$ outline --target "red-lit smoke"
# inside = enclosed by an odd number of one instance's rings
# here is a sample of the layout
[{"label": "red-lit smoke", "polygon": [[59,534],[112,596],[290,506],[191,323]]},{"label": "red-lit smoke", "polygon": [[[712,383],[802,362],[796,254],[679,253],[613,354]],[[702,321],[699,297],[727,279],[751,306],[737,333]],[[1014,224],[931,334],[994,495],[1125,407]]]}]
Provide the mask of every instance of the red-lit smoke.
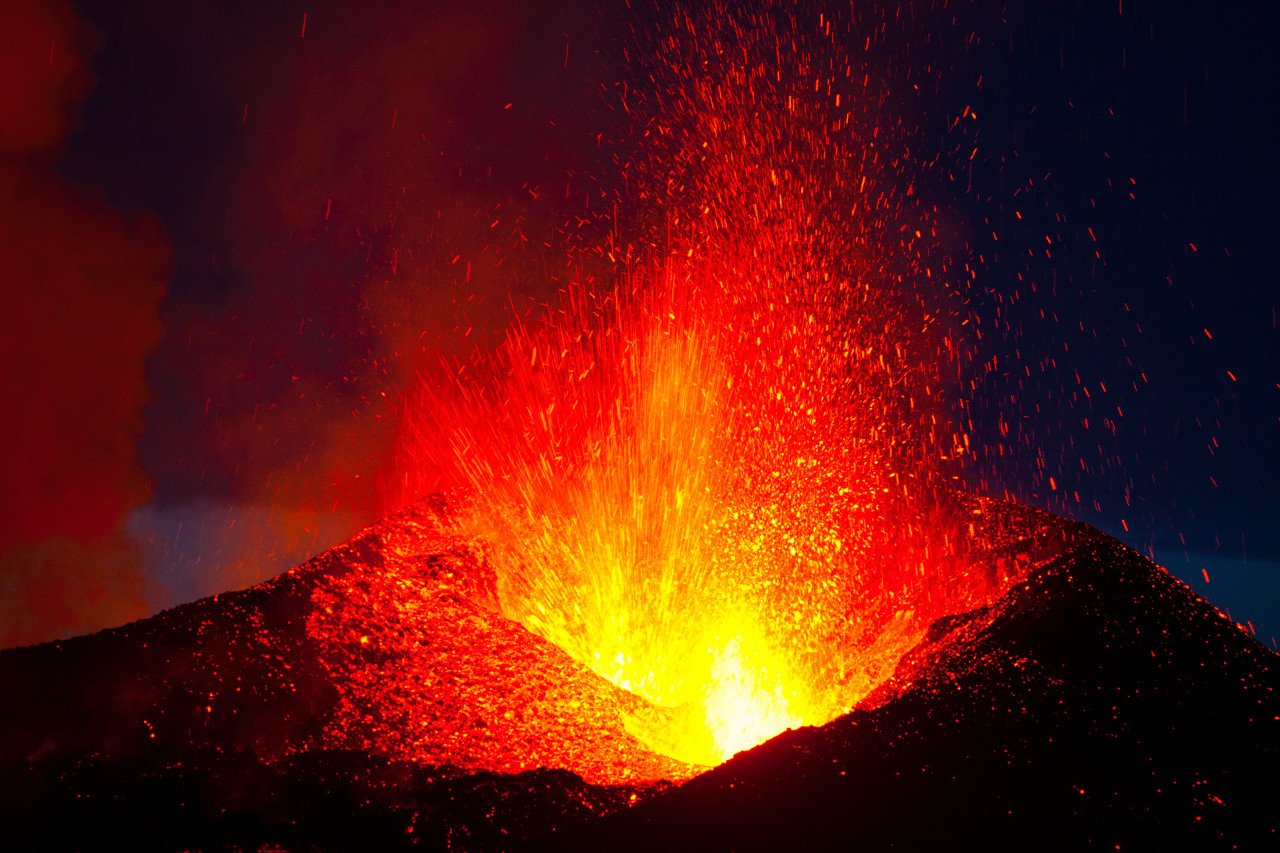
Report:
[{"label": "red-lit smoke", "polygon": [[0,474],[5,482],[5,503],[0,512],[0,647],[33,642],[145,615],[144,581],[122,525],[128,512],[147,498],[150,483],[136,462],[135,442],[143,427],[141,412],[147,396],[143,362],[162,334],[158,313],[167,275],[169,251],[157,220],[145,215],[127,215],[109,206],[93,189],[73,186],[51,170],[73,123],[75,108],[91,86],[88,59],[95,37],[65,1],[24,0],[6,5],[4,49],[0,53],[0,260],[3,271],[3,331],[0,335]]}]

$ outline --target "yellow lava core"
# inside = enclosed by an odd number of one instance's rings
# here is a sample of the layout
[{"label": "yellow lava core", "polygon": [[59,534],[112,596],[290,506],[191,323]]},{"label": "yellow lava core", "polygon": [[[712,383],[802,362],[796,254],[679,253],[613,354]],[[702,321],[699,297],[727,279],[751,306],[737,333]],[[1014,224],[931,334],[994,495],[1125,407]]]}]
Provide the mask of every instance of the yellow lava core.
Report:
[{"label": "yellow lava core", "polygon": [[[763,667],[753,667],[743,653],[741,637],[736,637],[716,653],[705,703],[706,723],[721,759],[728,758],[740,751],[750,748],[782,731],[802,724],[802,719],[791,712],[785,680]],[[789,692],[795,696],[794,688]]]}]

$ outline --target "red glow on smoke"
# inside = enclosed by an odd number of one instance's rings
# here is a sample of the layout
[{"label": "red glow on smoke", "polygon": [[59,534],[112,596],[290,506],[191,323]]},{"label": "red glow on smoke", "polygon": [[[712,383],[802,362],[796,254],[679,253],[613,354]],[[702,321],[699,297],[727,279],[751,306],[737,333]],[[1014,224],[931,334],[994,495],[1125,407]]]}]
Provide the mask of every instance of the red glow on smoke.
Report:
[{"label": "red glow on smoke", "polygon": [[94,191],[69,184],[50,170],[91,78],[86,63],[93,37],[66,3],[20,2],[6,7],[6,46],[0,57],[0,77],[6,81],[0,96],[0,269],[4,270],[4,329],[0,336],[0,354],[5,366],[0,382],[0,468],[4,473],[6,502],[0,510],[0,648],[123,621],[145,613],[144,581],[122,526],[128,512],[147,498],[150,484],[137,463],[134,443],[142,428],[141,410],[147,399],[143,361],[162,333],[157,312],[168,270],[168,250],[157,221],[148,216],[126,216],[106,205]]}]

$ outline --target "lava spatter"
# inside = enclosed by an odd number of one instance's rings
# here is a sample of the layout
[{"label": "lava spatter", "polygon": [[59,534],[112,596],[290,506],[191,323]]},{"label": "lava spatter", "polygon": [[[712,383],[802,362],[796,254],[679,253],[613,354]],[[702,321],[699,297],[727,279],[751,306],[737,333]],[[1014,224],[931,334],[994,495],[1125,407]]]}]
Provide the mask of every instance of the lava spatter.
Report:
[{"label": "lava spatter", "polygon": [[[883,685],[911,680],[912,664],[903,662],[938,616],[985,606],[1010,584],[1069,545],[1069,530],[1018,508],[958,495],[948,497],[948,515],[968,519],[952,531],[971,572],[950,587],[920,585],[915,572],[845,621],[849,636],[820,650],[830,659],[825,667],[778,644],[796,609],[744,611],[721,610],[696,634],[706,651],[670,661],[655,657],[664,676],[683,676],[689,682],[626,682],[626,659],[609,668],[577,659],[578,646],[557,647],[555,631],[531,629],[501,611],[502,590],[493,548],[469,535],[476,507],[421,504],[381,523],[338,550],[265,586],[304,583],[307,589],[306,645],[335,696],[317,743],[276,745],[286,753],[314,748],[349,750],[425,765],[517,774],[541,767],[570,770],[591,784],[634,785],[683,780],[788,728],[814,724],[804,714],[839,716]],[[654,647],[636,646],[642,653],[674,648],[688,635],[652,633]],[[825,695],[796,682],[815,673],[824,678]],[[776,618],[784,628],[771,636],[761,630],[762,616]],[[916,610],[900,609],[909,600]]]},{"label": "lava spatter", "polygon": [[937,308],[947,301],[946,259],[931,256],[932,215],[913,190],[915,162],[902,127],[877,120],[885,98],[836,47],[829,20],[776,9],[680,22],[649,69],[652,87],[623,99],[622,110],[643,143],[626,171],[635,196],[621,200],[637,211],[635,232],[590,255],[615,262],[604,276],[582,272],[537,321],[515,327],[499,349],[431,377],[404,408],[400,477],[412,484],[415,468],[446,471],[446,483],[469,497],[459,528],[491,546],[498,608],[612,683],[674,713],[679,731],[639,730],[647,742],[684,761],[711,765],[790,726],[822,723],[845,712],[882,679],[936,616],[969,608],[1000,591],[987,574],[969,565],[949,503],[940,498],[941,460],[964,449],[938,401],[941,374],[954,347]]}]

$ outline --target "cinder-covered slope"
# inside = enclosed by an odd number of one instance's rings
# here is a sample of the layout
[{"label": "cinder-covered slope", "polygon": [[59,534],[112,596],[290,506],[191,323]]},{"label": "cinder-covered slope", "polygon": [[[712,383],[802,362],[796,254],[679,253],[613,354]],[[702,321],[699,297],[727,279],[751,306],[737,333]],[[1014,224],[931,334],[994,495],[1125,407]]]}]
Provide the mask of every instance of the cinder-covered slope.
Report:
[{"label": "cinder-covered slope", "polygon": [[[696,769],[653,753],[626,730],[632,715],[658,712],[590,672],[556,647],[495,612],[492,572],[476,547],[444,532],[434,513],[421,506],[395,517],[267,583],[242,591],[208,598],[130,625],[63,642],[0,652],[0,841],[76,847],[124,839],[166,847],[202,846],[226,834],[239,843],[315,840],[312,831],[359,839],[366,818],[391,836],[466,834],[472,824],[495,837],[629,803],[632,784],[689,777]],[[520,802],[506,827],[500,815]]]},{"label": "cinder-covered slope", "polygon": [[1157,566],[1094,530],[1016,506],[957,496],[969,554],[1003,594],[979,611],[943,618],[856,711],[825,726],[789,732],[677,787],[657,781],[687,779],[699,771],[651,751],[629,728],[666,713],[611,685],[497,611],[494,577],[480,546],[449,533],[427,505],[407,511],[267,583],[190,604],[128,626],[69,641],[0,652],[0,848],[37,849],[400,848],[509,849],[526,845],[591,849],[1030,848],[1271,847],[1280,821],[1280,675],[1276,656]]},{"label": "cinder-covered slope", "polygon": [[78,759],[120,759],[203,748],[248,752],[267,762],[315,748],[352,749],[425,763],[510,773],[546,766],[568,769],[596,783],[688,777],[692,769],[651,753],[625,731],[625,717],[642,710],[642,701],[591,673],[554,646],[497,613],[493,574],[477,547],[444,532],[434,513],[420,506],[390,519],[279,577],[250,589],[205,599],[130,625],[73,640],[0,653],[0,767]]},{"label": "cinder-covered slope", "polygon": [[1280,843],[1280,674],[1276,656],[1162,569],[1109,537],[1083,528],[1073,550],[1039,568],[991,607],[936,623],[929,641],[904,661],[896,678],[851,714],[826,726],[789,732],[660,797],[555,842],[594,849],[1275,849]]}]

